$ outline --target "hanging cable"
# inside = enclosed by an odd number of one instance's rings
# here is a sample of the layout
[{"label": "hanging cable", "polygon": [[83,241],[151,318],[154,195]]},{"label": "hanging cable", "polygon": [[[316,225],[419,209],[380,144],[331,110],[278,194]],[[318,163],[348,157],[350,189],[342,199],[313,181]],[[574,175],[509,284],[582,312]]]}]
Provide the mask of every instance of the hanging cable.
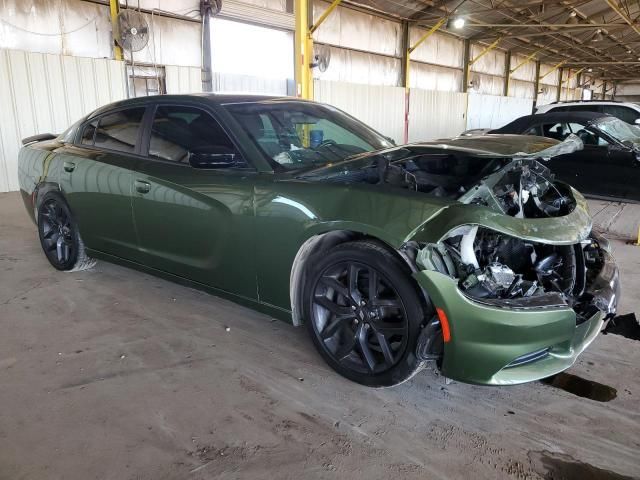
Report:
[{"label": "hanging cable", "polygon": [[49,33],[37,32],[29,30],[11,23],[4,19],[0,18],[0,23],[4,24],[10,27],[23,32],[35,35],[42,36],[51,36],[51,37],[67,35],[78,31],[86,27],[92,23],[96,20],[97,16],[94,16],[93,18],[81,26],[72,30],[63,32],[55,33]]}]

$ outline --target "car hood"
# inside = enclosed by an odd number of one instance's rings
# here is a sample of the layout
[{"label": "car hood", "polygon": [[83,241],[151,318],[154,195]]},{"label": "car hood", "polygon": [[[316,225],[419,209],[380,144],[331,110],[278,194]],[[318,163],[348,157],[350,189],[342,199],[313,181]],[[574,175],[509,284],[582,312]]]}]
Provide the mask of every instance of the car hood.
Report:
[{"label": "car hood", "polygon": [[[586,238],[591,230],[592,224],[584,196],[565,184],[562,188],[572,205],[563,215],[525,218],[507,214],[497,201],[479,201],[480,197],[491,199],[496,196],[491,192],[505,183],[516,183],[521,176],[531,176],[532,170],[538,175],[553,175],[534,158],[549,158],[582,148],[582,143],[575,135],[564,142],[538,137],[527,136],[527,142],[522,142],[522,136],[490,135],[479,144],[474,138],[473,145],[469,137],[414,144],[359,155],[345,161],[306,172],[296,179],[313,183],[330,184],[346,194],[331,193],[336,202],[335,208],[340,211],[343,222],[373,235],[380,235],[397,247],[410,240],[422,242],[436,242],[460,225],[479,225],[520,238],[547,244],[574,244]],[[430,195],[401,186],[365,180],[362,171],[375,168],[376,158],[385,157],[392,163],[399,161],[407,155],[419,155],[425,152],[449,149],[479,157],[487,157],[487,161],[498,162],[492,172],[469,183],[463,195],[452,198],[435,198]],[[370,228],[358,228],[358,224],[365,224]]]}]

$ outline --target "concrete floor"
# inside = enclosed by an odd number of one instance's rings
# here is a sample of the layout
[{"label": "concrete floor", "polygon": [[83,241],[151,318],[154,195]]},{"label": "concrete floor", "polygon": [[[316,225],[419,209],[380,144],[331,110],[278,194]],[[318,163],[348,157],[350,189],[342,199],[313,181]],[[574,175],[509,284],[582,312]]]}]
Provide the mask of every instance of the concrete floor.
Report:
[{"label": "concrete floor", "polygon": [[[449,479],[455,478],[494,479],[623,479],[640,475],[640,351],[638,342],[615,335],[601,335],[569,372],[617,388],[617,397],[608,403],[597,402],[539,382],[507,388],[489,388],[447,383],[433,371],[424,371],[408,383],[393,389],[371,390],[346,381],[325,366],[306,336],[306,332],[223,300],[140,273],[102,262],[90,272],[60,273],[50,267],[41,252],[36,235],[17,194],[0,194],[0,479],[252,479],[348,478]],[[623,271],[624,295],[620,313],[640,311],[640,249],[617,242],[613,244]]]}]

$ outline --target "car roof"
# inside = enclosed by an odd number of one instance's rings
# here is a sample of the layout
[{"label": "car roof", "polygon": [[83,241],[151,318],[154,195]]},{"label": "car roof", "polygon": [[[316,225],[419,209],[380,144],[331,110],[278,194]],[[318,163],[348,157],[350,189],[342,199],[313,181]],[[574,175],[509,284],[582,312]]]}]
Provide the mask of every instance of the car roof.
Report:
[{"label": "car roof", "polygon": [[564,122],[588,123],[601,118],[610,117],[608,114],[595,112],[578,112],[565,111],[561,112],[554,112],[537,114],[524,116],[517,119],[498,129],[493,130],[489,133],[506,133],[519,132],[523,130],[528,126],[543,123],[551,122],[555,123]]},{"label": "car roof", "polygon": [[192,102],[197,99],[205,103],[217,105],[271,101],[294,101],[307,102],[309,101],[293,97],[255,94],[237,94],[215,93],[193,93],[191,94],[175,94],[130,98],[111,103],[99,108],[90,114],[89,117],[99,115],[110,110],[129,107],[142,106],[158,102],[178,102],[183,101]]}]

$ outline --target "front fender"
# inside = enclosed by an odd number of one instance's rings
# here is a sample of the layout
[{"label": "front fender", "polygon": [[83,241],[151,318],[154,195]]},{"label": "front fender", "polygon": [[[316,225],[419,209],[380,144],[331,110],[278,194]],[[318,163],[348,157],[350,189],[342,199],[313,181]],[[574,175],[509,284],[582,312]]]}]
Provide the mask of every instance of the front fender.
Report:
[{"label": "front fender", "polygon": [[589,214],[586,199],[573,188],[572,193],[576,201],[576,205],[573,211],[567,215],[560,217],[538,218],[518,218],[512,217],[483,206],[459,203],[447,207],[425,222],[416,230],[411,240],[426,243],[437,243],[451,231],[462,225],[478,225],[512,236],[525,240],[544,244],[569,245],[582,241],[588,236],[592,228],[592,220]]}]

